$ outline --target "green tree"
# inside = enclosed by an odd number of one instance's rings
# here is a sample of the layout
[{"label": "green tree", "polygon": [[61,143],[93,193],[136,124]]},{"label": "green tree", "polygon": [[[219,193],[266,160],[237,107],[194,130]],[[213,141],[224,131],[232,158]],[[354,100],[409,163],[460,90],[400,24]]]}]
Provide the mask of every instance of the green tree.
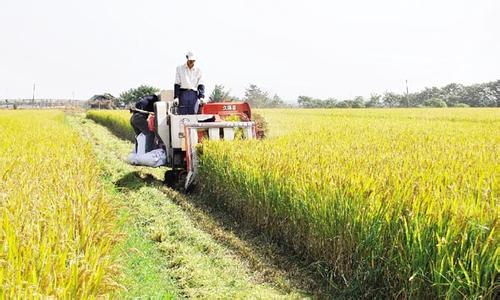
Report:
[{"label": "green tree", "polygon": [[403,96],[395,93],[390,92],[386,92],[383,97],[383,100],[384,106],[389,107],[397,107],[401,106],[401,104],[404,98]]},{"label": "green tree", "polygon": [[308,96],[299,96],[297,101],[300,107],[305,108],[319,108],[324,107],[324,104],[322,100],[313,98]]},{"label": "green tree", "polygon": [[445,101],[439,98],[432,98],[425,101],[424,104],[427,107],[447,107],[447,105]]},{"label": "green tree", "polygon": [[447,106],[456,106],[456,104],[461,103],[462,99],[464,98],[465,92],[464,86],[460,84],[452,83],[451,83],[441,89],[442,91],[443,98],[442,98],[447,104]]},{"label": "green tree", "polygon": [[332,98],[327,98],[327,99],[322,101],[323,103],[323,107],[326,108],[335,108],[338,101],[336,100],[338,99]]},{"label": "green tree", "polygon": [[266,107],[277,108],[286,106],[283,100],[276,94],[275,94]]},{"label": "green tree", "polygon": [[342,100],[344,101],[340,101],[336,103],[336,107],[339,108],[351,108],[352,106],[351,100]]},{"label": "green tree", "polygon": [[140,87],[130,89],[127,91],[121,93],[119,97],[119,101],[124,103],[127,104],[133,103],[139,100],[139,98],[143,97],[144,96],[158,93],[160,91],[158,88],[150,86],[143,85],[139,86]]},{"label": "green tree", "polygon": [[306,108],[332,108],[339,107],[343,105],[341,104],[339,105],[339,103],[337,99],[333,98],[328,98],[324,100],[318,99],[313,98],[308,96],[299,96],[297,100],[299,107]]},{"label": "green tree", "polygon": [[365,102],[364,97],[360,96],[356,96],[352,101],[352,107],[355,108],[364,108],[365,106]]},{"label": "green tree", "polygon": [[245,94],[244,101],[248,102],[252,107],[256,108],[260,108],[265,107],[271,102],[270,99],[269,95],[267,92],[263,91],[254,84],[250,84],[250,86],[246,89]]},{"label": "green tree", "polygon": [[381,103],[382,96],[378,94],[371,94],[370,98],[369,99],[366,103],[366,107],[370,108],[381,107],[382,105],[382,101]]},{"label": "green tree", "polygon": [[210,103],[211,102],[215,102],[232,101],[231,97],[229,95],[229,91],[226,91],[223,85],[218,85],[216,84],[209,98]]},{"label": "green tree", "polygon": [[298,97],[297,102],[299,106],[299,107],[306,108],[312,108],[313,106],[313,100],[315,100],[311,97],[302,95]]},{"label": "green tree", "polygon": [[495,100],[494,102],[496,107],[500,107],[500,80],[495,80],[497,81],[486,83],[486,84],[491,90],[493,95],[494,95]]}]

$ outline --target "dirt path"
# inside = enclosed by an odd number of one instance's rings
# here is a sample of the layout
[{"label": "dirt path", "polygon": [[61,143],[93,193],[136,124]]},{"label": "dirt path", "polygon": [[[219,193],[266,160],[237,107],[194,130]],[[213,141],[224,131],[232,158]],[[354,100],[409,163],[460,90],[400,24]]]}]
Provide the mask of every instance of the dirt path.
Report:
[{"label": "dirt path", "polygon": [[182,195],[165,187],[160,180],[165,170],[130,166],[123,161],[132,148],[132,143],[117,138],[105,128],[80,116],[68,116],[68,122],[94,145],[95,152],[103,170],[103,179],[107,185],[111,196],[115,198],[122,218],[124,237],[124,241],[117,253],[123,265],[123,277],[119,280],[125,288],[117,297],[148,297],[175,298],[179,297],[200,298],[307,298],[308,294],[296,286],[303,286],[290,278],[288,272],[277,267],[265,258],[266,255],[273,255],[272,251],[266,254],[263,248],[257,249],[253,243],[241,239],[204,207],[199,205]]}]

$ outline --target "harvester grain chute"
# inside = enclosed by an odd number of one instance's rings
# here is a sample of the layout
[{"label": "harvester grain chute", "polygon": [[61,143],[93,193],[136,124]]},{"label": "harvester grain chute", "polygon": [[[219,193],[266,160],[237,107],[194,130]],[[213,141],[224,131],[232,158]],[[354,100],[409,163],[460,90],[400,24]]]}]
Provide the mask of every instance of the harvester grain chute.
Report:
[{"label": "harvester grain chute", "polygon": [[154,130],[161,146],[165,150],[166,158],[166,165],[169,169],[165,174],[164,182],[170,187],[188,191],[197,180],[199,154],[196,146],[206,140],[234,140],[236,136],[243,139],[255,139],[261,136],[261,132],[256,132],[255,122],[251,121],[252,116],[249,104],[244,102],[225,102],[209,103],[201,105],[201,114],[189,115],[177,115],[177,107],[174,102],[172,91],[163,91],[160,96],[161,100],[155,103],[155,113],[149,128]]}]

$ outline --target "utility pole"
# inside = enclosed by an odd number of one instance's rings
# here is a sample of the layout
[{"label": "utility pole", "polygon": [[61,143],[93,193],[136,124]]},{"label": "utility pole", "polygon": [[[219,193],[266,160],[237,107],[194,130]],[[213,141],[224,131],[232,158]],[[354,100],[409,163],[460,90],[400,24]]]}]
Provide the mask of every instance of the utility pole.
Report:
[{"label": "utility pole", "polygon": [[405,80],[406,84],[406,97],[407,107],[409,107],[409,94],[408,85],[408,81],[407,79]]},{"label": "utility pole", "polygon": [[32,105],[34,105],[35,93],[35,88],[36,86],[34,82],[33,86],[32,99]]}]

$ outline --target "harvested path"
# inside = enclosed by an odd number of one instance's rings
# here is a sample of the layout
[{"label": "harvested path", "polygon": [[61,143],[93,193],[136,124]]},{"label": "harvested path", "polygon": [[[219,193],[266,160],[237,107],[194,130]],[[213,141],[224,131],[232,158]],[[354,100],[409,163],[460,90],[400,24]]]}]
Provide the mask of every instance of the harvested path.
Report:
[{"label": "harvested path", "polygon": [[222,226],[208,214],[194,206],[182,195],[165,187],[160,181],[165,170],[130,166],[122,160],[131,151],[132,144],[114,136],[104,127],[79,115],[68,116],[68,122],[94,145],[96,156],[102,168],[103,180],[107,186],[111,197],[115,198],[122,219],[123,242],[117,252],[123,266],[122,277],[118,280],[124,287],[117,297],[122,298],[142,297],[167,298],[289,298],[294,299],[308,297],[284,272],[277,269],[264,259],[253,253],[252,247]]}]

